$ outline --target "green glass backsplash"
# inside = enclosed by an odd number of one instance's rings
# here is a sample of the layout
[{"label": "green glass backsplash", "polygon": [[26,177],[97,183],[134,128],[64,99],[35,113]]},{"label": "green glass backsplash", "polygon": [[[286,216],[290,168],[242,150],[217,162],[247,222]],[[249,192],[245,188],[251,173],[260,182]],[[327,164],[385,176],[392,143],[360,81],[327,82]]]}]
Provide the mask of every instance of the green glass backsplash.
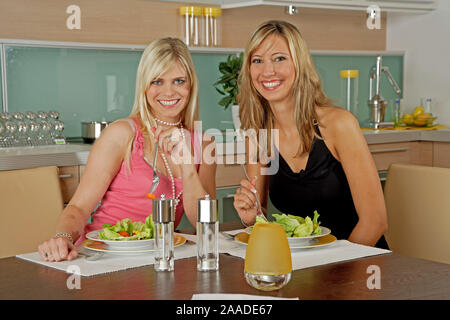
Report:
[{"label": "green glass backsplash", "polygon": [[[369,95],[369,74],[372,67],[376,62],[376,56],[361,56],[322,55],[318,56],[313,56],[316,68],[322,81],[323,88],[326,94],[335,101],[338,106],[345,106],[344,97],[341,96],[341,87],[343,79],[340,78],[340,70],[345,69],[355,69],[359,71],[358,82],[358,119],[362,127],[369,119],[369,109],[368,105]],[[384,99],[388,101],[388,105],[385,114],[385,121],[390,121],[392,114],[392,107],[395,103],[395,99],[402,99],[402,93],[397,95],[388,80],[386,75],[382,72],[380,87],[380,92]],[[400,88],[403,89],[403,56],[383,56],[382,63],[383,66],[388,66],[390,72]]]},{"label": "green glass backsplash", "polygon": [[[1,79],[2,79],[0,76],[0,112],[3,112],[3,90],[2,83]],[[0,75],[3,73],[1,73],[2,71],[2,67],[1,54],[0,57]]]},{"label": "green glass backsplash", "polygon": [[44,48],[6,46],[7,69],[8,107],[9,112],[20,111],[41,111],[56,110],[60,112],[60,118],[65,124],[65,135],[69,137],[81,136],[81,121],[101,120],[112,121],[122,117],[126,117],[130,112],[134,96],[136,72],[141,52],[100,50]]},{"label": "green glass backsplash", "polygon": [[[142,51],[106,50],[6,46],[8,105],[9,112],[39,111],[58,110],[65,125],[65,136],[78,138],[81,134],[81,121],[111,121],[128,116],[134,101],[136,71]],[[367,104],[369,93],[369,70],[375,63],[375,56],[358,56],[318,55],[313,57],[326,94],[340,104],[341,80],[338,73],[342,69],[359,69],[358,91],[359,95],[359,117],[360,123],[369,118],[369,110]],[[204,130],[211,128],[223,130],[233,128],[230,108],[225,110],[217,104],[221,97],[214,88],[213,84],[219,76],[218,63],[227,59],[227,54],[209,53],[192,53],[200,84],[200,116]],[[383,65],[389,66],[390,71],[401,88],[403,83],[403,56],[384,56]],[[381,89],[382,96],[390,102],[388,108],[392,106],[397,96],[383,74]],[[386,113],[386,120],[390,120],[390,109]]]}]

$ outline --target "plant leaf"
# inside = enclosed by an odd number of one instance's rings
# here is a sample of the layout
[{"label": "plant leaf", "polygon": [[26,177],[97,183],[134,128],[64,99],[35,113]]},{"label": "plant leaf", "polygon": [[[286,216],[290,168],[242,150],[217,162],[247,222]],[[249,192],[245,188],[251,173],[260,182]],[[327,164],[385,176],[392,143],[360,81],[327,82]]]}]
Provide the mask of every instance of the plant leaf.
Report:
[{"label": "plant leaf", "polygon": [[218,92],[222,95],[226,95],[226,93],[221,90],[220,89],[216,87],[217,88],[215,88],[217,92]]},{"label": "plant leaf", "polygon": [[220,94],[224,96],[219,102],[219,105],[223,106],[226,110],[231,104],[237,104],[236,99],[238,92],[238,87],[237,80],[242,67],[243,61],[243,51],[238,55],[232,54],[228,55],[226,61],[219,63],[219,71],[222,75],[217,80],[214,84],[216,91]]}]

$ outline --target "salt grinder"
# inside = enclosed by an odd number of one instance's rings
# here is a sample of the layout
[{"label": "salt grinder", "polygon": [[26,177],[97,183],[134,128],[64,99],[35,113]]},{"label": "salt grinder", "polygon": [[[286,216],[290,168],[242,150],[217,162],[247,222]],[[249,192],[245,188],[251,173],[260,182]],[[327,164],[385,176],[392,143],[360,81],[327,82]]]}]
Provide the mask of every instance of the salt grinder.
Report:
[{"label": "salt grinder", "polygon": [[218,270],[219,266],[218,239],[219,230],[218,213],[218,203],[217,199],[210,199],[210,195],[206,195],[204,199],[199,199],[197,209],[197,267],[198,271],[211,271]]},{"label": "salt grinder", "polygon": [[152,203],[153,209],[152,217],[155,225],[155,258],[154,269],[157,271],[174,271],[174,222],[175,212],[174,199],[166,198],[164,194],[162,194],[160,199],[153,199]]}]

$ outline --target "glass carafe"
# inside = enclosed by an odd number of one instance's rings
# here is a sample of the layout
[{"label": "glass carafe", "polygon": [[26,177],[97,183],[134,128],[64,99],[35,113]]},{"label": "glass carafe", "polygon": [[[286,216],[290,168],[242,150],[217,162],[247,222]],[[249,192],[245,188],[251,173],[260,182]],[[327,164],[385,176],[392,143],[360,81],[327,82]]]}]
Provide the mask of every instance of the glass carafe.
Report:
[{"label": "glass carafe", "polygon": [[265,291],[277,290],[284,286],[290,281],[292,269],[292,264],[290,248],[286,234],[281,226],[273,223],[259,224],[254,225],[253,229],[248,241],[246,252],[244,272],[245,278],[249,285],[257,289]]}]

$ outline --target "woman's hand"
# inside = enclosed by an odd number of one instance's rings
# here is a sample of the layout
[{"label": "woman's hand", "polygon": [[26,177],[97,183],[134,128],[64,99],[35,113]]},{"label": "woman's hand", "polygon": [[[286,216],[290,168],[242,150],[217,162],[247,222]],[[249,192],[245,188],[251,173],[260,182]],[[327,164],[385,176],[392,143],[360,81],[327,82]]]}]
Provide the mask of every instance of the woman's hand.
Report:
[{"label": "woman's hand", "polygon": [[256,189],[255,187],[256,183],[256,177],[249,181],[245,179],[241,181],[241,187],[236,190],[236,194],[234,196],[234,206],[242,220],[246,225],[250,225],[254,223],[256,216],[257,212]]},{"label": "woman's hand", "polygon": [[154,132],[156,141],[159,141],[159,147],[163,153],[170,156],[173,163],[183,166],[190,165],[194,165],[194,161],[191,148],[190,138],[190,134],[188,130],[175,127],[168,128],[158,127]]},{"label": "woman's hand", "polygon": [[53,262],[65,260],[71,260],[75,259],[78,255],[78,251],[76,247],[68,238],[64,237],[60,237],[56,238],[52,238],[46,241],[38,246],[38,251],[43,260],[46,261]]}]

